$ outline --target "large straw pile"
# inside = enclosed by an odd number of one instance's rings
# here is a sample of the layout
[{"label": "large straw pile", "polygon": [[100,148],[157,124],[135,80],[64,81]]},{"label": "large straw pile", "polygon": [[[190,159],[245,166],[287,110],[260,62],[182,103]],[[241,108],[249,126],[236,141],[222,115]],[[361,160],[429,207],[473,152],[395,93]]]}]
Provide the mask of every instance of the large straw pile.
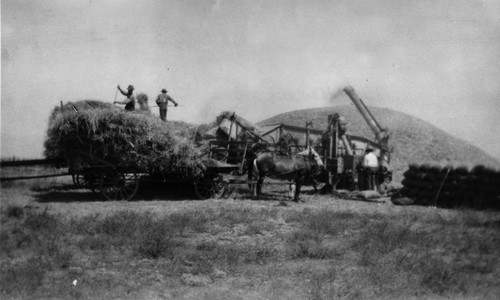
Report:
[{"label": "large straw pile", "polygon": [[55,108],[50,118],[45,145],[45,154],[47,158],[64,159],[72,159],[74,153],[85,153],[81,157],[82,163],[96,163],[96,158],[119,166],[132,166],[145,171],[151,170],[172,171],[183,170],[194,173],[201,172],[204,168],[204,163],[199,158],[199,154],[188,136],[186,130],[179,132],[174,123],[164,123],[158,117],[139,112],[128,112],[99,101],[90,101],[86,100],[73,103],[69,103],[62,107]]}]

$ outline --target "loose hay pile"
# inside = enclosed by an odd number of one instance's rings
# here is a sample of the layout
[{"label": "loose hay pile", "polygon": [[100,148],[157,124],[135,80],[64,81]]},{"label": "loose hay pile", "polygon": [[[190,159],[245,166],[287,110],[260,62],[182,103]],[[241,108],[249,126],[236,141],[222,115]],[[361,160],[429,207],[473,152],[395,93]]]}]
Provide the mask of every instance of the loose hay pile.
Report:
[{"label": "loose hay pile", "polygon": [[45,157],[52,159],[68,159],[71,165],[77,159],[78,166],[97,163],[102,160],[114,165],[135,167],[141,170],[177,171],[181,170],[194,173],[202,172],[206,165],[211,163],[199,159],[200,155],[186,132],[179,132],[175,124],[162,122],[158,117],[139,112],[128,112],[99,101],[92,101],[87,100],[74,103],[69,103],[62,107],[55,108],[50,118],[45,145]]}]

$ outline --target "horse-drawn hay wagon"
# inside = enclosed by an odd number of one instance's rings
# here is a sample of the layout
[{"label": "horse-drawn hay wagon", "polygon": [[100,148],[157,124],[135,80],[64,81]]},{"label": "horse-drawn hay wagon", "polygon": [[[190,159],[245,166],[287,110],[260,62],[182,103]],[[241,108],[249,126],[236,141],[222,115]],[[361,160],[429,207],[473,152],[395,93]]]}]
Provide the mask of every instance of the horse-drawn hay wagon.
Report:
[{"label": "horse-drawn hay wagon", "polygon": [[275,142],[262,137],[262,133],[255,129],[248,122],[232,113],[223,113],[215,131],[219,135],[211,139],[205,137],[199,144],[195,139],[199,133],[180,128],[173,122],[164,123],[155,117],[141,112],[128,112],[99,101],[78,101],[55,108],[50,116],[45,145],[46,161],[65,161],[68,169],[67,174],[71,175],[75,186],[88,189],[101,194],[108,200],[130,200],[137,194],[141,182],[176,182],[191,183],[198,198],[204,199],[223,195],[227,187],[232,185],[257,183],[256,181],[241,179],[253,166],[249,164],[261,151],[275,151],[279,148]]},{"label": "horse-drawn hay wagon", "polygon": [[73,178],[75,185],[99,192],[108,200],[128,200],[135,196],[141,181],[164,182],[179,182],[192,183],[197,197],[202,199],[215,196],[222,191],[223,183],[221,174],[230,172],[240,167],[205,156],[195,144],[186,128],[176,128],[175,123],[164,123],[157,118],[140,112],[128,112],[111,107],[104,107],[79,109],[82,105],[77,102],[56,108],[50,119],[45,145],[47,158],[64,158],[68,164],[68,169]]}]

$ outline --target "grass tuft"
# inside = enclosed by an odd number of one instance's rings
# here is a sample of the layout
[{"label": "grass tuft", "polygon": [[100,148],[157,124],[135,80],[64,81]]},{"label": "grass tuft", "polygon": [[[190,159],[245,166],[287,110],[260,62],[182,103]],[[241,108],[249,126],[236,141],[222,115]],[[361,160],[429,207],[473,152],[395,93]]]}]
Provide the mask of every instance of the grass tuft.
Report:
[{"label": "grass tuft", "polygon": [[57,232],[59,228],[60,223],[61,223],[59,219],[54,216],[50,214],[46,210],[41,213],[28,213],[28,214],[24,222],[24,226],[29,229],[35,231],[45,230],[51,232]]},{"label": "grass tuft", "polygon": [[6,210],[6,215],[8,218],[12,218],[21,219],[24,215],[24,211],[23,207],[15,205],[9,205]]},{"label": "grass tuft", "polygon": [[151,259],[156,259],[161,257],[166,258],[174,258],[175,250],[183,245],[183,243],[173,238],[171,231],[163,225],[166,223],[157,223],[150,228],[144,231],[142,235],[139,236],[137,245],[135,251],[140,257]]},{"label": "grass tuft", "polygon": [[0,290],[7,294],[15,292],[23,294],[31,294],[41,286],[47,269],[51,266],[41,257],[31,257],[26,261],[19,264],[2,267],[2,271],[0,274]]}]

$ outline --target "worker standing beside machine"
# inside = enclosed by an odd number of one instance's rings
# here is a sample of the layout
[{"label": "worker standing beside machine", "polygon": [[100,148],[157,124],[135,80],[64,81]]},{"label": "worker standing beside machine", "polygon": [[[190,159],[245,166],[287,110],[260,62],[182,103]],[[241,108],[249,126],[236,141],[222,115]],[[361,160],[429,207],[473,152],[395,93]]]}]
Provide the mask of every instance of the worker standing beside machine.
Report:
[{"label": "worker standing beside machine", "polygon": [[367,190],[372,190],[377,191],[377,177],[379,166],[377,154],[378,150],[376,152],[371,148],[367,148],[365,153],[366,153],[363,159],[363,163],[362,165],[365,171],[366,185]]}]

